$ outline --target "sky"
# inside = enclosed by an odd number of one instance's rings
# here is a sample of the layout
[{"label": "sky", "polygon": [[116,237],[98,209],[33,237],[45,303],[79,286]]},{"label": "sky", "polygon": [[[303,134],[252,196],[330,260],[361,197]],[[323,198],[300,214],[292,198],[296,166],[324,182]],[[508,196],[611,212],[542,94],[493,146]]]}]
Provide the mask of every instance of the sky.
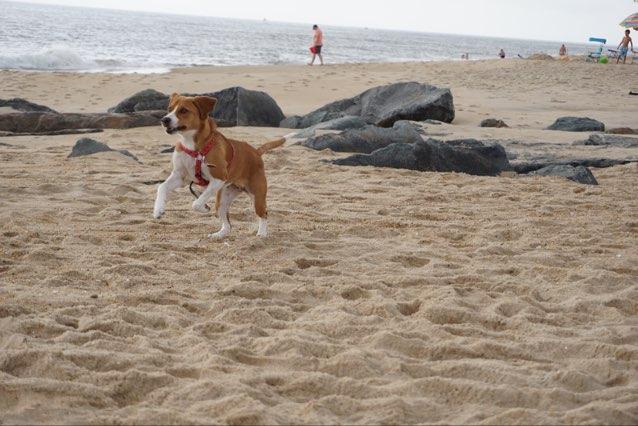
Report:
[{"label": "sky", "polygon": [[316,23],[320,25],[349,26],[443,33],[572,42],[586,42],[590,36],[609,38],[611,45],[622,38],[622,30],[619,26],[620,21],[632,13],[638,12],[638,3],[633,0],[325,0],[315,1],[289,0],[76,0],[29,0],[28,2],[170,13],[278,21],[306,23]]}]

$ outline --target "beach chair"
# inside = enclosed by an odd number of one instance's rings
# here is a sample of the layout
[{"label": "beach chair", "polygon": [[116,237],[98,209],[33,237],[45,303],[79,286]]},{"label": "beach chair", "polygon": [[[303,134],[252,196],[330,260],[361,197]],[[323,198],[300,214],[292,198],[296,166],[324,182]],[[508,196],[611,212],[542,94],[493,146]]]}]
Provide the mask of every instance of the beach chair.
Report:
[{"label": "beach chair", "polygon": [[593,51],[589,51],[587,58],[586,57],[587,62],[598,62],[603,54],[604,49],[607,41],[606,39],[592,37],[588,39],[590,43],[597,43],[600,45]]}]

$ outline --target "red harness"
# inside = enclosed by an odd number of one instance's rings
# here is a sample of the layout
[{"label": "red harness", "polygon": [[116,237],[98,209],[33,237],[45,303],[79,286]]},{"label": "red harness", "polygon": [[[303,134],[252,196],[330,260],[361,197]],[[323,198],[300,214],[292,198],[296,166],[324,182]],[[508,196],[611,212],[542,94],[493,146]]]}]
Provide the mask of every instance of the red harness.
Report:
[{"label": "red harness", "polygon": [[[200,186],[204,187],[209,185],[209,181],[204,178],[202,174],[202,165],[206,158],[206,156],[214,147],[216,143],[216,139],[212,139],[211,141],[207,143],[201,151],[197,151],[189,149],[179,142],[178,149],[182,151],[191,157],[195,159],[195,172],[196,184]],[[230,143],[231,149],[231,157],[227,164],[229,169],[231,164],[234,157],[234,147]]]}]

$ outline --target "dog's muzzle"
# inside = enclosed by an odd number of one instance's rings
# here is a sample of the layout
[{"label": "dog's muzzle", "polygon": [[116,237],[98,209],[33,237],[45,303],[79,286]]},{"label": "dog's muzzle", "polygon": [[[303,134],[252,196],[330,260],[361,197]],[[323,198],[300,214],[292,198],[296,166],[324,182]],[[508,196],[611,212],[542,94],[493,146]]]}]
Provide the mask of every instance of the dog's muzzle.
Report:
[{"label": "dog's muzzle", "polygon": [[171,123],[172,123],[172,119],[171,118],[167,116],[162,118],[161,121],[162,126],[163,126],[168,134],[172,134],[178,131],[182,131],[186,129],[185,128],[184,126],[173,127]]}]

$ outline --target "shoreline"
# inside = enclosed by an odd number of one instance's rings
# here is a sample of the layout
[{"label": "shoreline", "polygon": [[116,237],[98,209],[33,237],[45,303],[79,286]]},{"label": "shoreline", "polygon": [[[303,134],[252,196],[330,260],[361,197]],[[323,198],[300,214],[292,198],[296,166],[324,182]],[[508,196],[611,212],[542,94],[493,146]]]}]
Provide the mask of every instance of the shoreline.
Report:
[{"label": "shoreline", "polygon": [[[135,74],[142,75],[167,74],[172,72],[188,70],[207,69],[257,68],[270,67],[286,67],[303,66],[307,64],[303,62],[289,62],[291,63],[225,65],[223,64],[199,64],[179,66],[171,66],[167,65],[155,67],[125,68],[113,70],[103,69],[58,69],[0,68],[0,72],[16,72],[66,74],[88,74],[125,75]],[[377,61],[363,62],[350,62],[328,63],[324,66],[328,67],[370,65],[426,64],[433,63],[452,63],[506,61],[535,60],[527,58],[511,57],[504,60],[495,57],[493,58],[472,58],[468,59],[458,58],[446,58],[427,60],[417,60],[393,61],[381,62]],[[555,61],[584,61],[585,55],[570,55],[564,59],[558,56],[550,55]]]},{"label": "shoreline", "polygon": [[[210,64],[183,66],[169,66],[154,68],[126,69],[115,70],[99,69],[43,69],[11,68],[1,68],[0,72],[16,72],[66,74],[87,74],[124,75],[134,74],[141,75],[167,74],[172,72],[203,69],[261,68],[268,67],[291,67],[308,65],[305,63],[279,63],[275,64],[248,64],[232,65]],[[429,63],[466,61],[460,58],[456,59],[450,58],[427,61],[419,60],[407,61],[369,62],[357,62],[327,63],[323,67],[333,67],[353,65],[366,65],[399,64]],[[471,59],[468,61],[488,61],[497,59],[482,58],[484,59]]]}]

